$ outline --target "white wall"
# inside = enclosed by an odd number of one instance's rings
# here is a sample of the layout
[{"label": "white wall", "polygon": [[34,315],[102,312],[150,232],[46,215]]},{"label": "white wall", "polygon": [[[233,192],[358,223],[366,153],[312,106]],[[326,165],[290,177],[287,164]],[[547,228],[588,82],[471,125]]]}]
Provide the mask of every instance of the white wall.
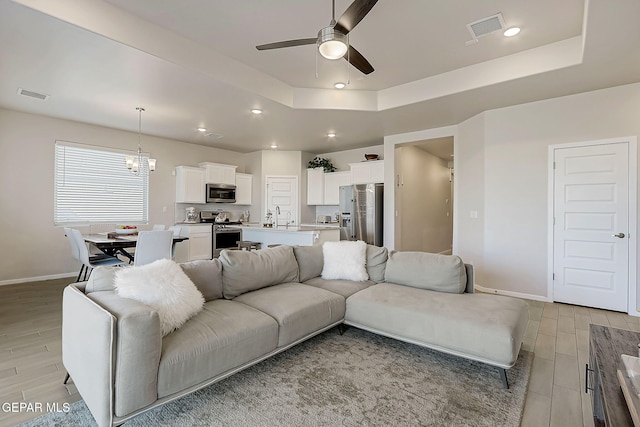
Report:
[{"label": "white wall", "polygon": [[[512,292],[548,298],[547,285],[548,146],[556,144],[607,139],[640,135],[640,83],[489,111],[460,125],[457,141],[456,168],[457,193],[460,201],[459,218],[457,222],[459,250],[464,259],[466,253],[476,258],[482,257],[481,273],[475,281],[482,286]],[[479,220],[469,219],[469,210],[478,210]],[[479,240],[484,247],[479,255]],[[638,245],[637,238],[632,244]]]},{"label": "white wall", "polygon": [[314,155],[298,151],[264,150],[246,155],[247,173],[251,173],[254,175],[253,182],[253,204],[251,208],[251,222],[261,222],[265,219],[266,211],[265,190],[264,186],[266,176],[297,176],[299,192],[298,198],[301,208],[299,214],[299,221],[307,221],[313,214],[306,205],[306,162]]},{"label": "white wall", "polygon": [[349,163],[355,163],[365,161],[364,154],[378,154],[382,160],[383,156],[384,150],[384,145],[379,145],[375,146],[341,151],[329,152],[317,155],[321,157],[330,159],[332,163],[337,169],[337,171],[349,171],[350,169]]},{"label": "white wall", "polygon": [[[0,224],[2,231],[0,242],[0,284],[24,281],[30,278],[62,276],[77,273],[80,267],[79,263],[72,260],[68,243],[61,228],[53,226],[54,182],[54,145],[56,140],[62,140],[123,149],[136,150],[138,134],[9,110],[0,109]],[[174,167],[180,165],[194,165],[206,161],[238,165],[240,170],[244,170],[244,154],[143,135],[142,147],[157,159],[157,170],[150,175],[149,222],[169,225],[174,223],[175,207],[175,178],[172,174]]]},{"label": "white wall", "polygon": [[407,251],[420,251],[436,253],[450,253],[452,246],[452,236],[453,224],[450,208],[452,204],[450,175],[447,162],[415,146],[408,145],[396,148],[395,153],[396,174],[398,175],[400,184],[396,191],[396,198],[399,214],[396,218],[397,227],[395,247],[400,250]]}]

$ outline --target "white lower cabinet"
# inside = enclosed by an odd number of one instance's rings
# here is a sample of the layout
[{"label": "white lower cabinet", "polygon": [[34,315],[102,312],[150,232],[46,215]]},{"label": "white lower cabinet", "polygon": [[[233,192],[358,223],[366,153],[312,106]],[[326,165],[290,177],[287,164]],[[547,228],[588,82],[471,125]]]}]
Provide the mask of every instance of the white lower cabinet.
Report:
[{"label": "white lower cabinet", "polygon": [[175,262],[182,262],[205,259],[212,259],[212,224],[200,224],[188,225],[182,224],[180,234],[189,239],[176,244]]}]

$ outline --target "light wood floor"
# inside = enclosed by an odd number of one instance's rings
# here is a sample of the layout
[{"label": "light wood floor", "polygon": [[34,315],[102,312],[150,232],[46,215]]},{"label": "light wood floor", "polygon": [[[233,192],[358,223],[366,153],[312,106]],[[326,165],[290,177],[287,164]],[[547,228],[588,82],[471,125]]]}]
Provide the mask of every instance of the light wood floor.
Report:
[{"label": "light wood floor", "polygon": [[[535,353],[532,371],[522,423],[522,427],[541,426],[565,427],[576,426],[593,426],[589,396],[584,393],[584,367],[588,359],[588,329],[590,323],[626,329],[640,332],[640,319],[619,313],[568,305],[529,301],[530,322],[525,337],[524,348]],[[72,382],[67,385],[62,384],[65,374],[61,359],[61,311],[62,289],[73,279],[62,279],[0,287],[0,405],[7,402],[61,403],[78,401],[80,397]],[[40,416],[41,412],[6,413],[0,406],[0,426],[10,426]]]}]

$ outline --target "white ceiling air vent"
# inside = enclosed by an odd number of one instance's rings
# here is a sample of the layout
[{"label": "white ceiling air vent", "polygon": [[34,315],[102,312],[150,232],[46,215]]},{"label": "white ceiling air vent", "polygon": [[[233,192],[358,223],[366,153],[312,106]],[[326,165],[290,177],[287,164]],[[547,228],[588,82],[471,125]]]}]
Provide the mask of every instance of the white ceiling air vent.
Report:
[{"label": "white ceiling air vent", "polygon": [[22,88],[18,88],[18,92],[16,92],[20,95],[29,97],[37,99],[44,101],[48,99],[50,95],[43,94],[36,92],[27,90]]},{"label": "white ceiling air vent", "polygon": [[220,139],[224,137],[224,135],[212,132],[209,132],[205,134],[205,136],[214,138],[215,139]]},{"label": "white ceiling air vent", "polygon": [[467,45],[477,43],[478,39],[479,38],[492,33],[496,31],[503,30],[506,26],[502,15],[503,14],[499,13],[476,21],[466,25],[471,35],[472,39],[466,43]]}]

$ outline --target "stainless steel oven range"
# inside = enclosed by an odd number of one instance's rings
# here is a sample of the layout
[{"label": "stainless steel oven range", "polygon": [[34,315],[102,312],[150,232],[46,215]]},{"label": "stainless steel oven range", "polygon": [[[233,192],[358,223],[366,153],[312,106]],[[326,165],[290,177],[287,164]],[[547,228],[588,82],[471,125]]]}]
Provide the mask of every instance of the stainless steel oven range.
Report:
[{"label": "stainless steel oven range", "polygon": [[242,240],[242,228],[233,227],[228,224],[218,223],[214,223],[212,236],[213,236],[212,249],[212,253],[215,258],[219,257],[220,253],[223,249],[233,248],[237,248],[238,244],[237,242]]},{"label": "stainless steel oven range", "polygon": [[204,223],[212,223],[212,256],[215,258],[219,257],[220,253],[223,249],[233,248],[237,248],[238,246],[237,242],[242,240],[242,229],[237,227],[232,227],[235,225],[240,225],[243,223],[236,221],[229,221],[228,219],[222,222],[216,221],[223,217],[229,218],[228,217],[227,213],[218,211],[200,211],[200,221]]}]

